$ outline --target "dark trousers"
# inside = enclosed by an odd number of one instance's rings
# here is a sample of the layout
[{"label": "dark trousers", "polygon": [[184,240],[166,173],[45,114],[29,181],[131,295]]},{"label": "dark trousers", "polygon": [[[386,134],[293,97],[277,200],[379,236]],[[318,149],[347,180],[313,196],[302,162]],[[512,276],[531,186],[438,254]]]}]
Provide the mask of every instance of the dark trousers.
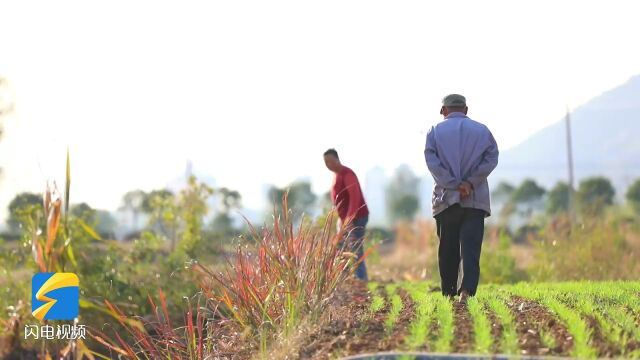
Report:
[{"label": "dark trousers", "polygon": [[365,262],[362,258],[364,254],[363,247],[364,249],[364,238],[368,221],[368,216],[364,216],[353,220],[352,224],[352,228],[347,234],[347,243],[346,250],[353,252],[357,255],[359,261],[362,260],[357,267],[355,272],[356,278],[367,281],[368,279]]},{"label": "dark trousers", "polygon": [[[453,296],[465,289],[471,296],[475,295],[479,281],[481,249],[484,231],[484,222],[485,214],[483,210],[462,207],[458,204],[454,204],[436,216],[437,234],[440,240],[438,252],[439,268],[441,278],[442,294],[448,296]],[[458,275],[461,258],[463,263],[461,288],[457,288]]]}]

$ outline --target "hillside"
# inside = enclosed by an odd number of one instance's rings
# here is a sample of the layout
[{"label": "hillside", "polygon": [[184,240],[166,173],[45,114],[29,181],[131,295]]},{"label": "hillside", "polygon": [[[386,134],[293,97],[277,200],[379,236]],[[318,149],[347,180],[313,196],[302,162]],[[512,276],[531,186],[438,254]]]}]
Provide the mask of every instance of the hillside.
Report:
[{"label": "hillside", "polygon": [[[571,113],[575,172],[577,178],[595,175],[606,175],[613,181],[618,189],[626,188],[635,177],[640,177],[640,92],[640,75],[631,78],[627,83],[602,94],[576,109]],[[548,186],[560,179],[564,180],[567,175],[567,157],[565,139],[565,119],[559,119],[556,123],[538,132],[516,147],[503,152],[499,166],[493,178],[497,180],[504,179],[514,182],[526,177],[533,177]]]}]

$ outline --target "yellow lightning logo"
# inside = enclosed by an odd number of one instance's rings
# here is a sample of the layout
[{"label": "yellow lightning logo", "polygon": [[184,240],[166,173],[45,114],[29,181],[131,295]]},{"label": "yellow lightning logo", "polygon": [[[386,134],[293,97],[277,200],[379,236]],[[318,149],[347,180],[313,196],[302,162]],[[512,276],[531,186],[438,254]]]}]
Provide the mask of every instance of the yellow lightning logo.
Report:
[{"label": "yellow lightning logo", "polygon": [[45,303],[32,312],[33,316],[39,320],[42,321],[47,312],[51,309],[58,300],[50,298],[44,295],[51,291],[66,287],[79,287],[79,279],[74,273],[55,273],[41,286],[36,294],[36,299]]}]

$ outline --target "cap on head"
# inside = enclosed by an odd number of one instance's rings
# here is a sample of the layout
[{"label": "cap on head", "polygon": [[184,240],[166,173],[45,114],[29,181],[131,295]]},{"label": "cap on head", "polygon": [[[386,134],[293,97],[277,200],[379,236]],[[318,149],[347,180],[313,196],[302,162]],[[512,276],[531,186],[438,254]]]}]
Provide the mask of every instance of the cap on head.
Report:
[{"label": "cap on head", "polygon": [[445,96],[442,101],[442,106],[446,107],[457,108],[466,107],[466,99],[464,96],[457,94],[452,94]]}]

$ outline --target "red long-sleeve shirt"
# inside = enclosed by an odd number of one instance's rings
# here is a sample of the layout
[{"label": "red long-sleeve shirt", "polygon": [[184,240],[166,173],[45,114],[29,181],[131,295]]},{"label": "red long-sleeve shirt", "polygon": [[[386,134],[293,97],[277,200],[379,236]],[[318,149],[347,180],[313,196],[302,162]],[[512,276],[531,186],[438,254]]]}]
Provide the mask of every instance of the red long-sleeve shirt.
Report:
[{"label": "red long-sleeve shirt", "polygon": [[332,188],[331,194],[333,201],[333,203],[337,208],[340,219],[343,221],[350,217],[355,219],[369,215],[369,212],[356,175],[351,169],[345,166],[342,166],[342,170],[336,174]]}]

